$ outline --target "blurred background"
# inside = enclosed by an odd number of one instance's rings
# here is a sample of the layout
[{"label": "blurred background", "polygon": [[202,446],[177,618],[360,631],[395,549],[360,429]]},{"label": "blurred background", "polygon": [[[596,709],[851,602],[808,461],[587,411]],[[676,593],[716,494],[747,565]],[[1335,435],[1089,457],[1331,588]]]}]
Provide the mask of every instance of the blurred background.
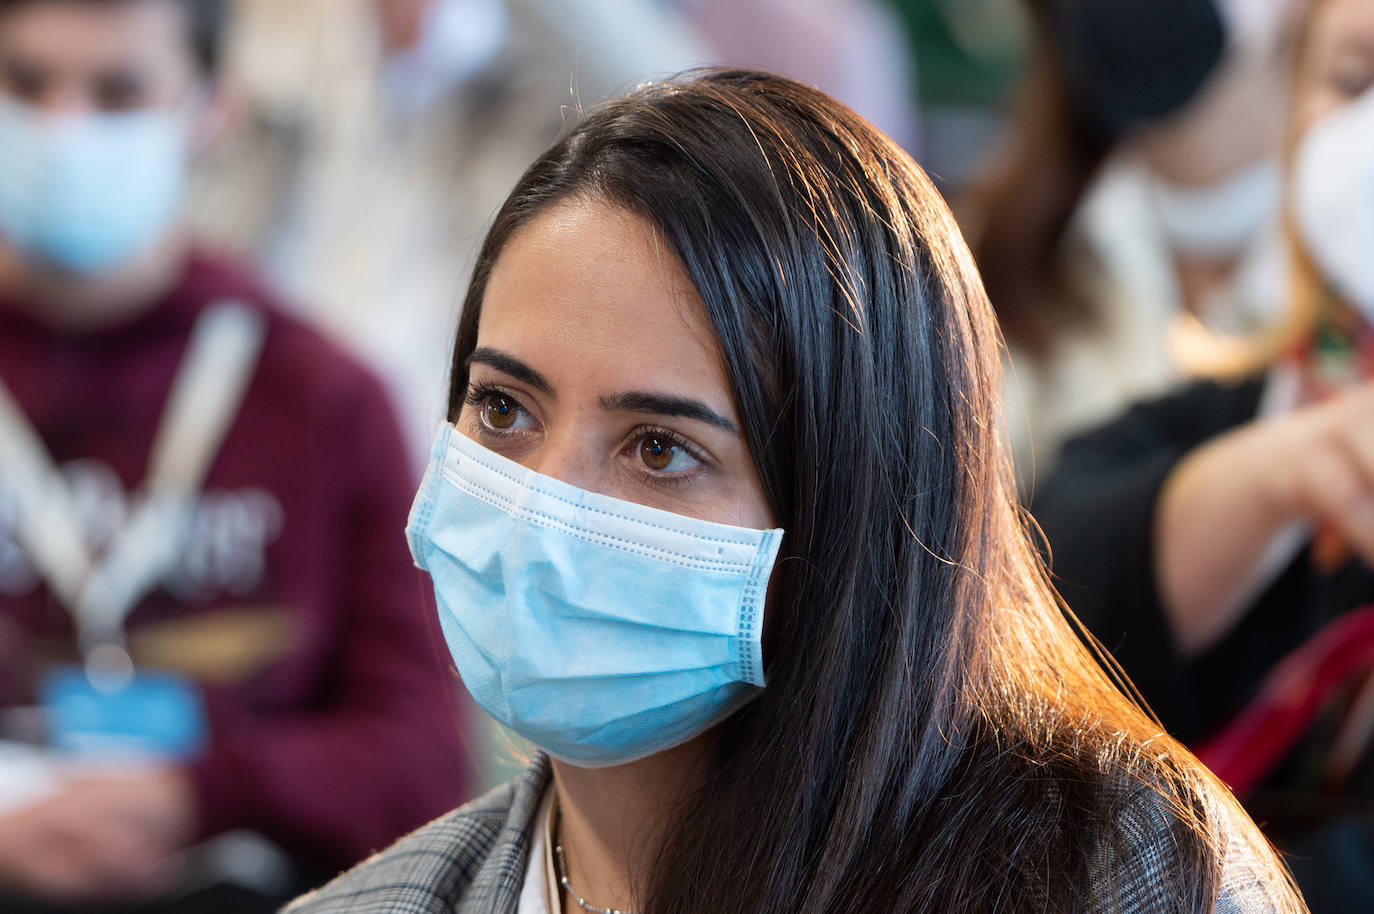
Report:
[{"label": "blurred background", "polygon": [[697,65],[730,64],[777,70],[839,97],[896,140],[929,172],[963,229],[1006,337],[1005,428],[1016,475],[1067,603],[1118,662],[1162,721],[1234,789],[1289,858],[1315,911],[1370,911],[1374,892],[1374,534],[1374,0],[0,0],[0,909],[7,911],[265,911],[520,769],[523,749],[468,706],[438,639],[431,597],[405,552],[401,528],[445,404],[452,335],[483,231],[521,172],[585,109],[613,94]]}]

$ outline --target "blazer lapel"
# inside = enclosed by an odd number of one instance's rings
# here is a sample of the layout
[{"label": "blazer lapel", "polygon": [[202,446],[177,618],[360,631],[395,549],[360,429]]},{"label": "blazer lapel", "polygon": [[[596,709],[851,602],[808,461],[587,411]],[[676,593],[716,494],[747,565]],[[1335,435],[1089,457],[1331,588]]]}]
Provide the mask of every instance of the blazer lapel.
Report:
[{"label": "blazer lapel", "polygon": [[540,803],[551,782],[551,767],[547,756],[537,752],[530,767],[517,779],[507,820],[467,892],[455,908],[455,914],[515,914],[528,862],[531,837]]}]

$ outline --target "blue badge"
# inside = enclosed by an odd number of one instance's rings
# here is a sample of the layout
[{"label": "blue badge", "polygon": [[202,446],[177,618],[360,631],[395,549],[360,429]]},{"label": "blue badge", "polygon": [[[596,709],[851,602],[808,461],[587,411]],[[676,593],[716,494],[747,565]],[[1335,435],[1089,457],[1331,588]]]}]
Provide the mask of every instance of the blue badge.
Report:
[{"label": "blue badge", "polygon": [[38,691],[46,712],[50,744],[66,752],[89,756],[149,756],[181,760],[195,756],[206,744],[207,733],[201,696],[192,684],[171,674],[139,673],[115,688],[96,688],[81,667],[62,667],[45,676]]}]

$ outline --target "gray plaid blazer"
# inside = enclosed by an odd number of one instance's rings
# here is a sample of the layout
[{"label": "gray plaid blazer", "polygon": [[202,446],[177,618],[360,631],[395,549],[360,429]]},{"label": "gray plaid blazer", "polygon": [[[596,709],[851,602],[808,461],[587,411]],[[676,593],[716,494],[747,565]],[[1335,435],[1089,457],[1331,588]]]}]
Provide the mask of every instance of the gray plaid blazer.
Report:
[{"label": "gray plaid blazer", "polygon": [[[516,911],[529,853],[529,838],[544,791],[550,782],[549,759],[541,754],[519,778],[422,828],[318,890],[291,903],[282,914],[512,914]],[[1092,864],[1095,872],[1114,873],[1120,880],[1112,898],[1094,899],[1088,911],[1148,914],[1181,911],[1177,900],[1167,896],[1161,875],[1174,863],[1172,823],[1157,804],[1144,797],[1121,819],[1119,839],[1103,849]],[[1233,839],[1214,914],[1263,914],[1291,910],[1280,902],[1274,870],[1268,862],[1253,858]]]}]

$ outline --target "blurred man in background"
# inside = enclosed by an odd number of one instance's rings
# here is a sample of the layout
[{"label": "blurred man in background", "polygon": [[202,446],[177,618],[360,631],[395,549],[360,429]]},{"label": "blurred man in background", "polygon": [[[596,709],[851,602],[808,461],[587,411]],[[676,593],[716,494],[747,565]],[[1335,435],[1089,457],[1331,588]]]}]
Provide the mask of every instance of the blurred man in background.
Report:
[{"label": "blurred man in background", "polygon": [[[179,220],[188,160],[211,141],[227,115],[214,77],[224,4],[210,0],[0,0],[0,709],[0,911],[47,911],[160,898],[155,910],[252,911],[354,861],[462,799],[465,775],[450,682],[440,667],[402,535],[413,480],[388,401],[374,377],[306,326],[283,315],[273,297],[248,271],[193,246]],[[273,859],[264,847],[208,840],[228,832],[261,835],[286,854]]]}]

